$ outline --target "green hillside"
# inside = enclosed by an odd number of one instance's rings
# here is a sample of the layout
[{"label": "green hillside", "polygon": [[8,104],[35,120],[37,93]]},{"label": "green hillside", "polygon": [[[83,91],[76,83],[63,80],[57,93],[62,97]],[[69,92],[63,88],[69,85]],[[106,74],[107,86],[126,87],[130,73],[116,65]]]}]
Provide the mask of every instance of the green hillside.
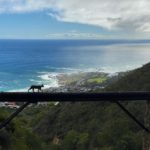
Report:
[{"label": "green hillside", "polygon": [[[47,115],[36,127],[34,131],[40,135],[47,143],[52,149],[63,150],[125,150],[142,150],[142,130],[129,118],[113,103],[105,102],[101,103],[93,102],[95,103],[90,103],[62,103],[58,106],[50,110]],[[125,76],[108,86],[104,91],[141,91],[150,89],[150,64],[146,64],[141,68],[128,72]],[[127,102],[123,104],[144,123],[143,114],[144,116],[144,103],[140,102]],[[55,142],[56,138],[57,140],[56,144]]]},{"label": "green hillside", "polygon": [[[109,102],[89,102],[85,103],[77,102],[68,102],[62,103],[56,106],[51,105],[47,107],[39,108],[29,108],[27,109],[5,129],[0,131],[0,150],[31,150],[35,149],[44,150],[142,150],[143,130],[129,118],[115,103]],[[122,78],[118,77],[118,80],[114,82],[110,85],[106,87],[105,91],[144,91],[150,90],[150,64],[146,64],[141,68],[131,71],[127,73]],[[142,102],[124,102],[123,104],[142,122],[144,122],[144,117],[145,104]],[[3,120],[8,114],[8,110],[0,110],[0,120]]]},{"label": "green hillside", "polygon": [[[99,103],[64,103],[59,106],[52,109],[47,114],[34,129],[35,132],[42,137],[43,141],[45,141],[49,148],[53,150],[121,150],[125,150],[129,149],[134,150],[141,150],[142,144],[142,132],[140,128],[118,108],[115,104],[107,102]],[[143,106],[137,103],[131,103],[125,105],[134,113],[143,121],[142,117],[143,113],[142,111],[138,112]],[[57,142],[54,141],[57,139]]]},{"label": "green hillside", "polygon": [[112,91],[147,91],[145,90],[149,91],[150,89],[150,63],[147,64],[142,67],[132,71],[128,72],[128,74],[122,78],[120,79],[116,82],[108,86],[105,90]]}]

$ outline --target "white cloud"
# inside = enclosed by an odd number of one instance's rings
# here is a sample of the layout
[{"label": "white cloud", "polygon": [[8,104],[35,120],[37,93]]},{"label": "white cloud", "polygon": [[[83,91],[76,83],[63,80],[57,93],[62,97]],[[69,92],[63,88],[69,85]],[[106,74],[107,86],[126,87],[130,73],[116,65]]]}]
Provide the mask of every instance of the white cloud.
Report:
[{"label": "white cloud", "polygon": [[97,39],[104,38],[104,36],[99,34],[93,33],[89,33],[74,31],[69,31],[71,32],[61,33],[51,33],[46,36],[47,38],[58,39]]},{"label": "white cloud", "polygon": [[0,0],[0,11],[1,13],[10,12],[18,12],[16,13],[22,12],[39,11],[47,9],[53,9],[59,12],[55,13],[57,14],[49,12],[51,13],[48,14],[54,17],[59,21],[72,22],[87,24],[94,25],[106,28],[110,30],[115,29],[127,30],[131,31],[142,32],[149,32],[150,30],[150,1],[148,0]]},{"label": "white cloud", "polygon": [[3,13],[7,12],[18,13],[26,12],[39,11],[46,9],[53,8],[54,6],[55,0],[0,0],[0,12]]},{"label": "white cloud", "polygon": [[58,13],[56,16],[57,20],[72,22],[76,22],[89,24],[103,27],[109,29],[122,29],[129,30],[134,31],[132,30],[139,31],[145,31],[149,30],[149,26],[145,24],[149,24],[150,20],[149,13],[150,15],[150,1],[148,0],[91,0],[62,0],[57,6],[59,10],[63,10],[59,17]]}]

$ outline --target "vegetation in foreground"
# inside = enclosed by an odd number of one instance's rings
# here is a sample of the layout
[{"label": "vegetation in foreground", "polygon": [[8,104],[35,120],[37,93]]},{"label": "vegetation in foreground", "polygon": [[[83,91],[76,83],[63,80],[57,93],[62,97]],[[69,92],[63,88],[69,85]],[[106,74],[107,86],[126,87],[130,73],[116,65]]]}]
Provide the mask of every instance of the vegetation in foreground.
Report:
[{"label": "vegetation in foreground", "polygon": [[[3,130],[0,131],[0,150],[30,150],[34,149],[45,150],[121,150],[142,150],[142,145],[143,131],[129,118],[117,107],[115,103],[107,102],[95,103],[83,103],[80,102],[76,103],[61,103],[56,106],[50,105],[46,107],[34,108],[28,108]],[[116,81],[106,87],[104,91],[137,91],[150,90],[150,64],[147,64],[141,68],[135,70],[127,73],[124,77],[120,78]],[[141,122],[144,122],[143,118],[145,106],[144,102],[125,102],[124,104],[131,112],[137,116]],[[1,110],[0,115],[0,120],[3,120],[10,112],[10,110]]]}]

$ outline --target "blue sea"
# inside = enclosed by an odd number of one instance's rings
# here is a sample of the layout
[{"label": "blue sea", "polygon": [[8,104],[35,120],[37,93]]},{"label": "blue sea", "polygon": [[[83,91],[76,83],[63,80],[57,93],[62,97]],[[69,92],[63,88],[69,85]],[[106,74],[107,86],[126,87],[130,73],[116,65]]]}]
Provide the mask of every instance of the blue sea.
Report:
[{"label": "blue sea", "polygon": [[0,91],[25,91],[30,85],[35,84],[39,84],[43,83],[47,87],[55,87],[59,86],[57,80],[57,75],[62,73],[66,73],[98,71],[112,73],[130,70],[141,66],[146,63],[150,61],[150,40],[139,40],[135,41],[125,40],[0,40]]}]

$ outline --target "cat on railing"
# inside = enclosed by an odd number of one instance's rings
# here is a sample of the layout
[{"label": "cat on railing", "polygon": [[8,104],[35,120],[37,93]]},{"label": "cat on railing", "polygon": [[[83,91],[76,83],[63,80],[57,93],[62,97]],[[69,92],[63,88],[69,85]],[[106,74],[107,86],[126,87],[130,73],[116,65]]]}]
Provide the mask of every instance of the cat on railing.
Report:
[{"label": "cat on railing", "polygon": [[42,93],[42,87],[44,87],[43,83],[42,85],[31,85],[29,89],[28,88],[28,93],[31,89],[34,93],[35,88],[36,89],[37,89],[39,93],[41,91]]}]

